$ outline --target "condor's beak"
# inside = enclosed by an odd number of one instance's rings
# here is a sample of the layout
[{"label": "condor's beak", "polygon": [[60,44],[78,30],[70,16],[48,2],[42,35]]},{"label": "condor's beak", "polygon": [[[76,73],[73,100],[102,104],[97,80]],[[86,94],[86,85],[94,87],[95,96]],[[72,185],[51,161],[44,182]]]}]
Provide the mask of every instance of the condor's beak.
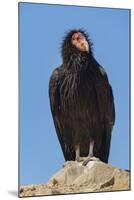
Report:
[{"label": "condor's beak", "polygon": [[89,46],[87,41],[85,40],[83,41],[82,41],[80,49],[81,49],[81,51],[89,52]]}]

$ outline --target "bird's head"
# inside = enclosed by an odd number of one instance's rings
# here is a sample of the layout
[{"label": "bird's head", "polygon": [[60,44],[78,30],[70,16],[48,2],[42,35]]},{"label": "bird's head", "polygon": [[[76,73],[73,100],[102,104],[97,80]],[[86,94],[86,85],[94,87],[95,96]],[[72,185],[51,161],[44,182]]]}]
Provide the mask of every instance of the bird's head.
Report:
[{"label": "bird's head", "polygon": [[70,56],[72,57],[72,55],[85,54],[92,54],[92,44],[86,33],[86,32],[81,29],[77,29],[79,30],[72,30],[66,33],[65,37],[62,44],[62,54],[63,60],[67,60],[71,57]]},{"label": "bird's head", "polygon": [[89,45],[87,40],[84,34],[83,33],[78,31],[79,32],[75,32],[72,34],[71,41],[72,45],[79,50],[83,52],[89,52]]}]

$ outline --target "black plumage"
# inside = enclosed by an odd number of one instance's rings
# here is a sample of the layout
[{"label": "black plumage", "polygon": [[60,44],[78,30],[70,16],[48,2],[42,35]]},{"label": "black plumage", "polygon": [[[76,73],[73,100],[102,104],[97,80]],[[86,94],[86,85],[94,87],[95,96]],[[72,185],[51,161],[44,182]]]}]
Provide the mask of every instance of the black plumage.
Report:
[{"label": "black plumage", "polygon": [[[81,148],[79,153],[81,157],[86,157],[89,155],[90,143],[92,141],[94,142],[93,149],[93,155],[103,161],[107,163],[109,155],[111,138],[111,134],[115,119],[115,114],[114,101],[112,89],[109,83],[107,75],[104,69],[96,60],[92,52],[92,44],[87,35],[84,31],[80,30],[73,30],[68,32],[63,42],[62,47],[62,52],[63,64],[59,67],[54,70],[50,78],[49,87],[49,94],[51,110],[56,131],[64,156],[65,160],[73,160],[77,159],[76,153],[78,145]],[[74,46],[71,39],[74,33],[80,32],[85,38],[88,43],[89,47],[89,51],[82,51]]]}]

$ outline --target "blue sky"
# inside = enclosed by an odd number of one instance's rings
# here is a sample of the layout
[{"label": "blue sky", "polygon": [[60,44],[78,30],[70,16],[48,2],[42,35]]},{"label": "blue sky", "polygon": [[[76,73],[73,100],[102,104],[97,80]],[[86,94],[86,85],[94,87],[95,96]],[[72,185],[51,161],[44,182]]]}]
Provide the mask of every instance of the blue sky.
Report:
[{"label": "blue sky", "polygon": [[67,6],[40,4],[23,3],[19,3],[19,13],[20,17],[19,22],[20,28],[19,33],[19,78],[20,90],[19,94],[20,102],[20,123],[19,127],[20,143],[20,185],[44,183],[48,181],[50,177],[62,167],[64,160],[54,127],[50,109],[48,94],[48,84],[50,76],[54,68],[58,67],[62,63],[61,52],[61,43],[67,30],[77,28],[84,28],[88,33],[94,45],[93,49],[95,57],[100,64],[105,68],[112,86],[115,100],[116,114],[116,120],[112,135],[112,139],[111,150],[109,159],[109,163],[114,166],[124,169],[129,169],[129,99],[129,25],[129,10],[96,8],[86,7]]}]

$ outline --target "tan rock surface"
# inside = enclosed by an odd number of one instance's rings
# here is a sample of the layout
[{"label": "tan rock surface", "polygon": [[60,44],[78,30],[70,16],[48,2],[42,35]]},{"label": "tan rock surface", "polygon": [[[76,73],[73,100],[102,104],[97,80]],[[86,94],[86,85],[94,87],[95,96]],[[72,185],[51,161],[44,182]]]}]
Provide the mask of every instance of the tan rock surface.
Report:
[{"label": "tan rock surface", "polygon": [[104,163],[100,161],[90,161],[86,166],[82,166],[82,165],[83,164],[72,161],[68,161],[70,162],[66,162],[64,167],[60,170],[53,176],[52,177],[47,184],[43,184],[26,186],[21,186],[20,189],[20,197],[29,196],[50,195],[78,193],[91,192],[109,191],[130,190],[130,175],[128,171],[122,170],[112,166]]}]

